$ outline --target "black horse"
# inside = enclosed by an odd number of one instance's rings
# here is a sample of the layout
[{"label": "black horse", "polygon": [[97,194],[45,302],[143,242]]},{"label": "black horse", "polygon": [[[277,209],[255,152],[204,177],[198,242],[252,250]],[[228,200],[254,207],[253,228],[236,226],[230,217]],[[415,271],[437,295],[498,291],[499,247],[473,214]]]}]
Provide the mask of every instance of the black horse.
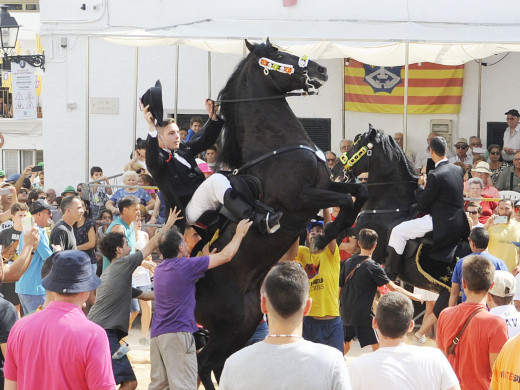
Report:
[{"label": "black horse", "polygon": [[[356,231],[362,228],[372,228],[378,233],[378,244],[373,256],[375,260],[381,263],[385,263],[389,238],[392,228],[401,222],[414,217],[417,213],[415,191],[417,187],[418,176],[415,172],[412,164],[390,135],[370,127],[369,131],[356,137],[354,145],[348,154],[346,163],[351,173],[356,176],[363,172],[369,172],[368,188],[369,196],[356,222]],[[470,253],[469,247],[466,242],[461,243],[457,249],[455,258],[452,264],[442,263],[428,258],[428,251],[431,246],[431,240],[426,239],[410,240],[405,251],[405,262],[398,275],[401,280],[414,286],[432,291],[440,292],[451,286],[451,276],[456,259]]]},{"label": "black horse", "polygon": [[[262,317],[259,302],[259,289],[265,275],[275,262],[279,260],[295,241],[310,220],[320,209],[336,205],[343,209],[337,219],[342,219],[335,227],[351,226],[366,196],[366,189],[359,185],[331,183],[323,153],[317,149],[292,111],[285,98],[288,92],[302,89],[311,94],[327,80],[327,69],[303,56],[299,57],[280,51],[267,40],[265,44],[253,45],[246,41],[250,53],[237,67],[219,96],[221,112],[225,120],[221,158],[222,162],[238,170],[238,174],[252,175],[260,179],[262,186],[263,202],[277,210],[283,211],[280,228],[275,234],[261,235],[252,229],[245,238],[237,254],[230,263],[208,271],[203,279],[199,280],[196,287],[196,318],[210,333],[210,339],[198,357],[200,377],[206,389],[213,389],[211,374],[212,369],[218,381],[226,358],[244,346],[254,332]],[[231,239],[236,226],[230,223],[219,235],[212,247],[221,249]],[[347,192],[357,197],[355,205]],[[328,230],[332,236],[335,232],[333,227]]]}]

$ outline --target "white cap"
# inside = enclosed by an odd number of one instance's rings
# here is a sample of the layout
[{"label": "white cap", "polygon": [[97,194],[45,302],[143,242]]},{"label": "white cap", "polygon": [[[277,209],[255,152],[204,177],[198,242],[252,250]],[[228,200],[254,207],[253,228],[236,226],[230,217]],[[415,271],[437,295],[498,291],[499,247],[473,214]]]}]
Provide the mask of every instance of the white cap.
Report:
[{"label": "white cap", "polygon": [[500,297],[509,297],[515,294],[516,290],[516,281],[514,276],[508,271],[496,270],[495,272],[494,283],[493,287],[489,291],[491,294]]}]

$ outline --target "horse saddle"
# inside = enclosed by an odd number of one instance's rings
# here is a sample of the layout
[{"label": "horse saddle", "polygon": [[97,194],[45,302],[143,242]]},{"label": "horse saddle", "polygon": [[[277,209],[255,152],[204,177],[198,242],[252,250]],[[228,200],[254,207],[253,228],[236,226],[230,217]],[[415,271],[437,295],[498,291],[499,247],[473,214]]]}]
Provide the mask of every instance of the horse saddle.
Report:
[{"label": "horse saddle", "polygon": [[[216,239],[215,235],[218,231],[223,229],[229,221],[240,222],[223,204],[219,210],[208,210],[204,212],[196,223],[195,228],[203,239],[195,246],[194,251],[202,248],[206,243]],[[261,180],[258,177],[249,175],[230,175],[229,179],[234,191],[235,191],[250,204],[257,211],[269,212],[273,213],[275,210],[265,205],[261,201],[263,194],[263,188]]]},{"label": "horse saddle", "polygon": [[[430,258],[429,253],[433,247],[433,234],[430,232],[424,237],[408,241],[403,255],[405,266],[408,269],[407,274],[418,272],[431,283],[440,287],[449,288],[451,285],[451,279],[457,258],[454,258],[451,263],[443,262]],[[464,243],[460,243],[456,251],[456,257],[461,255],[465,252]]]}]

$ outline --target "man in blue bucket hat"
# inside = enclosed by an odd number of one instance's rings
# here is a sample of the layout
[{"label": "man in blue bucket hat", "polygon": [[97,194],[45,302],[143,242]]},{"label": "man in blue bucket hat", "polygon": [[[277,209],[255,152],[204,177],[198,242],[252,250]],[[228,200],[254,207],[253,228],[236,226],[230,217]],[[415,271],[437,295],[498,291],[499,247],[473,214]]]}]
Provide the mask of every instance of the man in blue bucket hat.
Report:
[{"label": "man in blue bucket hat", "polygon": [[89,297],[90,292],[100,286],[102,280],[93,272],[89,256],[78,250],[56,252],[53,256],[51,272],[42,280],[43,287],[55,297],[46,309],[24,317],[13,326],[7,345],[8,352],[4,370],[6,379],[5,389],[64,389],[68,388],[81,389],[115,389],[116,385],[112,371],[112,363],[107,335],[101,327],[88,320],[82,310],[83,305]]}]

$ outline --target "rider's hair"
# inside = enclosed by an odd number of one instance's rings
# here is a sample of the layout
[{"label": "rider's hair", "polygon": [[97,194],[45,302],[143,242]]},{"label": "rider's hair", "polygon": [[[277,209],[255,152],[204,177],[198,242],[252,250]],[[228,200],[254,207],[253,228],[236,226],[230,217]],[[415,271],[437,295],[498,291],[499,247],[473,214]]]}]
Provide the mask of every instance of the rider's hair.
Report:
[{"label": "rider's hair", "polygon": [[466,290],[478,293],[488,291],[494,282],[495,267],[493,265],[486,257],[479,255],[472,255],[465,258],[462,267],[462,277],[466,284]]},{"label": "rider's hair", "polygon": [[378,331],[387,338],[396,339],[403,337],[407,332],[414,315],[414,308],[410,299],[404,295],[398,292],[388,292],[382,296],[377,305],[376,316]]},{"label": "rider's hair", "polygon": [[487,248],[489,241],[489,234],[487,230],[485,228],[481,227],[476,227],[472,229],[470,233],[469,238],[475,244],[476,248],[480,249],[484,249]]},{"label": "rider's hair", "polygon": [[299,312],[303,311],[308,297],[309,289],[308,277],[299,264],[287,261],[281,261],[270,270],[263,283],[261,289],[261,295],[266,297],[273,308],[278,315],[286,319]]},{"label": "rider's hair", "polygon": [[118,206],[120,213],[123,213],[124,208],[127,208],[131,206],[136,204],[140,204],[140,200],[138,197],[131,195],[126,195],[119,201]]},{"label": "rider's hair", "polygon": [[169,259],[176,258],[179,253],[179,247],[184,244],[185,238],[180,232],[177,227],[174,227],[165,232],[159,239],[158,248],[164,259]]},{"label": "rider's hair", "polygon": [[446,141],[443,137],[439,136],[435,136],[437,137],[432,138],[430,142],[430,147],[433,152],[438,156],[442,157],[446,155],[447,145]]},{"label": "rider's hair", "polygon": [[377,241],[378,237],[377,233],[374,230],[366,228],[364,228],[359,231],[358,236],[358,240],[360,245],[362,249],[368,250],[372,249],[374,245]]},{"label": "rider's hair", "polygon": [[117,254],[117,248],[123,248],[126,238],[124,233],[118,232],[111,232],[106,234],[100,242],[99,247],[102,253],[105,257],[111,261],[116,258]]}]

